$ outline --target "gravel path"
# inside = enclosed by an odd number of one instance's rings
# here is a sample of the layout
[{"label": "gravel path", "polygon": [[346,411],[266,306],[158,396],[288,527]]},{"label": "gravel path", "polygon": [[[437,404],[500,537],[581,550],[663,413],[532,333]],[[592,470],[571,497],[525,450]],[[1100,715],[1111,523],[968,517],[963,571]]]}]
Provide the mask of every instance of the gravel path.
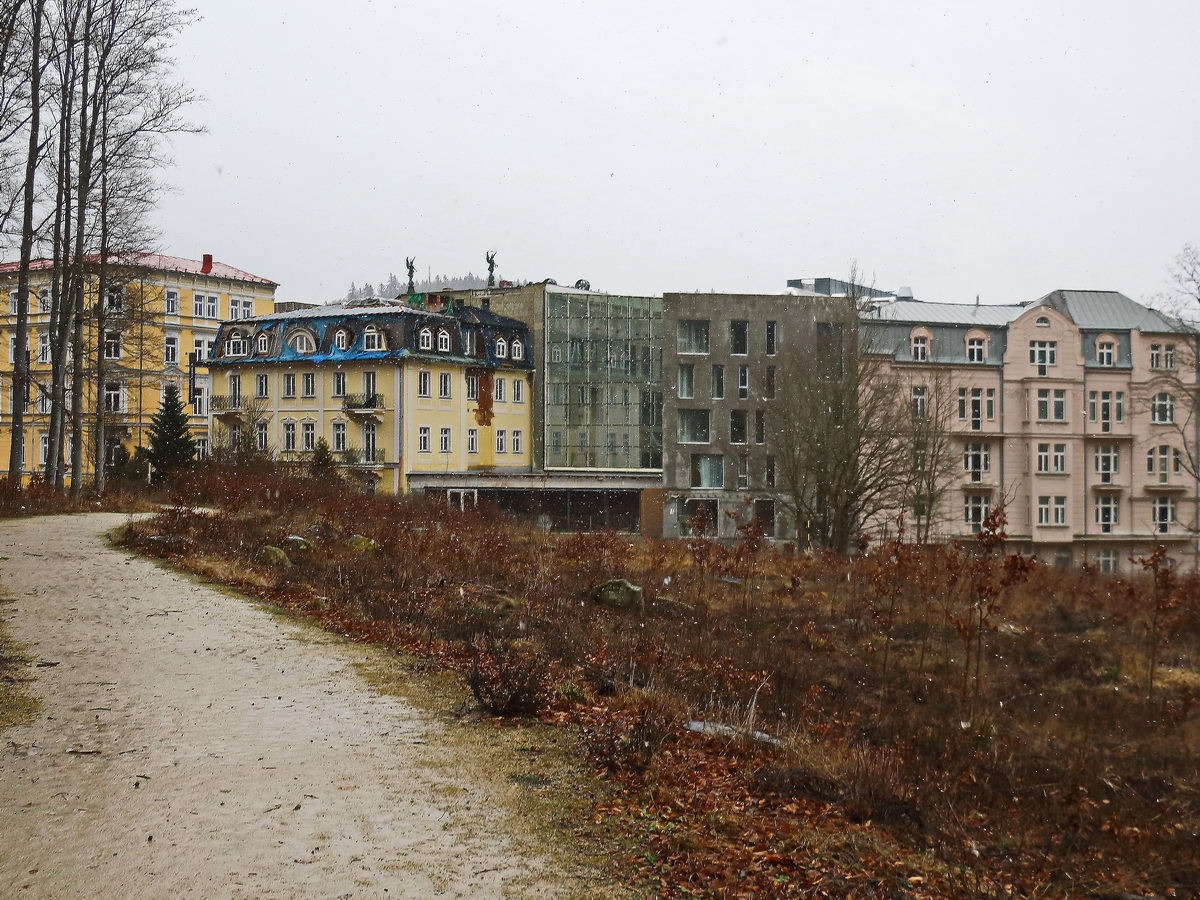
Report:
[{"label": "gravel path", "polygon": [[445,727],[402,702],[373,692],[352,667],[368,651],[313,629],[279,620],[251,604],[166,571],[150,562],[106,547],[101,534],[125,521],[123,516],[100,514],[0,521],[0,589],[12,601],[0,604],[0,615],[40,666],[33,688],[43,702],[38,721],[0,735],[0,898],[206,898],[565,897],[567,879],[518,848],[503,797],[452,742],[438,741]]}]

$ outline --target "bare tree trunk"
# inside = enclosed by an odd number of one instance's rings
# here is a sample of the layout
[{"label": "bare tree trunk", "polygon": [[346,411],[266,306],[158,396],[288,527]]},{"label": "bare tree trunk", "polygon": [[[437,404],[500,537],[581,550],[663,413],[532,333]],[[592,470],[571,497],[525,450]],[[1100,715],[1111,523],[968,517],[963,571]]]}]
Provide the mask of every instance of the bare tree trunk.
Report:
[{"label": "bare tree trunk", "polygon": [[17,311],[9,469],[9,488],[20,490],[25,455],[24,410],[29,391],[28,318],[29,272],[34,236],[33,216],[36,172],[40,154],[41,60],[41,33],[45,0],[33,0],[32,15],[29,142],[26,160],[20,258],[17,293],[18,307]]}]

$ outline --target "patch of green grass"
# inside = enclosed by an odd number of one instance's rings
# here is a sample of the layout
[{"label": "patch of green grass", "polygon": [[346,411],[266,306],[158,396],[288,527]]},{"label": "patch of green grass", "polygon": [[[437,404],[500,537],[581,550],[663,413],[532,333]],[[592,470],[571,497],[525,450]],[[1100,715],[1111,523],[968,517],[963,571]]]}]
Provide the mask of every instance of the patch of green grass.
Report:
[{"label": "patch of green grass", "polygon": [[27,724],[36,718],[40,703],[28,687],[34,679],[29,668],[31,661],[24,646],[14,640],[0,619],[0,732],[15,726]]}]

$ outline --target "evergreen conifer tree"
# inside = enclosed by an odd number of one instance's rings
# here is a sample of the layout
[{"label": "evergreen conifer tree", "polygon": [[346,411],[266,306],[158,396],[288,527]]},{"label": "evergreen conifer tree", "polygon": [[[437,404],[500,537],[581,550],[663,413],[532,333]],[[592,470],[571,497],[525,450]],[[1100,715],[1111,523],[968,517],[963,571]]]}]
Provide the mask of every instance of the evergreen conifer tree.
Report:
[{"label": "evergreen conifer tree", "polygon": [[195,456],[196,448],[189,429],[189,418],[184,409],[177,385],[169,384],[165,387],[160,411],[152,417],[148,455],[153,467],[152,482],[158,484],[173,473],[191,465]]}]

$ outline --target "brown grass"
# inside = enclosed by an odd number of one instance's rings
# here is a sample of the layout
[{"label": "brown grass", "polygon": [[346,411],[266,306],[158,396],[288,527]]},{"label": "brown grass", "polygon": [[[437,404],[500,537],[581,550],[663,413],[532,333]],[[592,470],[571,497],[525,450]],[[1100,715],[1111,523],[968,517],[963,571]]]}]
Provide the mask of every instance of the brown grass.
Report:
[{"label": "brown grass", "polygon": [[[204,470],[178,487],[178,505],[130,531],[129,543],[303,609],[341,631],[415,650],[467,674],[483,648],[537,649],[539,672],[554,672],[555,692],[535,692],[544,719],[579,724],[585,751],[631,793],[600,813],[617,817],[652,850],[623,864],[662,896],[816,893],[874,897],[867,886],[891,882],[930,897],[1004,891],[1049,895],[1139,890],[1195,897],[1200,880],[1200,788],[1195,749],[1200,728],[1194,700],[1200,677],[1200,579],[1165,572],[1150,559],[1146,574],[1112,579],[1091,571],[1061,572],[1004,554],[998,531],[992,546],[924,548],[889,543],[854,561],[779,553],[750,540],[730,547],[701,540],[650,543],[619,534],[547,535],[491,511],[463,514],[436,504],[397,501],[287,478],[250,480]],[[591,603],[591,588],[609,578],[626,578],[645,588],[644,610],[611,609]],[[533,665],[490,669],[488,690],[500,698]],[[853,860],[813,857],[851,833],[862,850]],[[688,719],[717,720],[732,731],[704,736],[685,730]],[[264,564],[263,545],[284,548],[291,565]],[[201,504],[221,507],[213,516],[194,511]]]}]

